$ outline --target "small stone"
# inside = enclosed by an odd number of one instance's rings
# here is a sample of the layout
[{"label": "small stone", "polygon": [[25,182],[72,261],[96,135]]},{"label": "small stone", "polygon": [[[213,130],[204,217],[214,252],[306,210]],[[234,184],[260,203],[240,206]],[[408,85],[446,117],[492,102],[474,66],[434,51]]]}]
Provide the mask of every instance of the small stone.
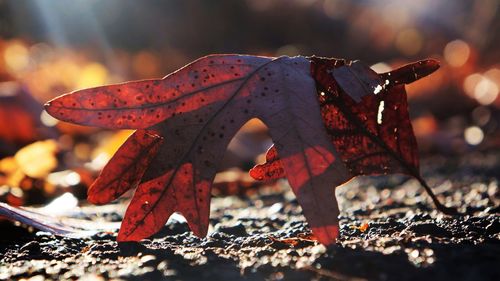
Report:
[{"label": "small stone", "polygon": [[409,230],[413,232],[418,235],[430,235],[438,237],[448,237],[452,234],[449,231],[433,223],[422,223],[418,224],[414,224],[409,227]]},{"label": "small stone", "polygon": [[215,230],[217,231],[232,235],[240,237],[245,236],[249,235],[248,234],[244,225],[239,222],[232,226],[220,226]]},{"label": "small stone", "polygon": [[156,260],[156,256],[152,255],[146,255],[142,257],[141,258],[140,260],[143,265],[149,265],[153,264]]}]

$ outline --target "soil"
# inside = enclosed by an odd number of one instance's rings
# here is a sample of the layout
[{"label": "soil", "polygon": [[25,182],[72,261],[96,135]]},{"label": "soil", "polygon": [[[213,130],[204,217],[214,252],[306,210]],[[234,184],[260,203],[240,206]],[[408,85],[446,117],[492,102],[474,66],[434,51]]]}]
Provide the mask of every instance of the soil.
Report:
[{"label": "soil", "polygon": [[[301,213],[301,209],[284,181],[276,188],[263,188],[255,195],[212,198],[211,228],[208,237],[201,239],[192,235],[185,223],[180,220],[172,220],[156,236],[138,243],[116,243],[116,233],[105,233],[82,239],[71,239],[34,231],[6,222],[1,222],[0,245],[0,279],[6,280],[26,278],[31,280],[58,279],[64,280],[81,278],[87,280],[113,279],[118,280],[383,280],[500,280],[500,199],[498,183],[500,178],[500,152],[467,153],[461,157],[427,157],[422,164],[423,174],[443,202],[473,215],[450,217],[441,214],[434,209],[424,191],[415,180],[404,176],[367,177],[357,178],[336,190],[341,206],[341,233],[336,245],[325,247],[310,239],[310,231]],[[117,212],[106,215],[107,220],[119,221],[121,217]]]}]

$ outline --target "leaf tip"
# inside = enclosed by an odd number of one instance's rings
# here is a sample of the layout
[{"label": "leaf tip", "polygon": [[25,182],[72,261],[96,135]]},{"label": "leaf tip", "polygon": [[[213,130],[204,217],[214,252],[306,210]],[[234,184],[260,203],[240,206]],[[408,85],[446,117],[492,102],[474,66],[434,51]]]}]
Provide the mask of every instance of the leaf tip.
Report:
[{"label": "leaf tip", "polygon": [[190,224],[190,228],[194,235],[200,238],[205,238],[208,232],[208,225],[206,226]]},{"label": "leaf tip", "polygon": [[44,109],[46,110],[50,108],[52,104],[51,102],[53,101],[49,101],[44,104]]},{"label": "leaf tip", "polygon": [[90,203],[97,205],[101,205],[106,204],[110,202],[116,198],[112,197],[111,197],[109,193],[103,192],[103,190],[102,186],[99,186],[100,182],[98,178],[89,188],[87,192],[87,201]]},{"label": "leaf tip", "polygon": [[429,75],[436,71],[436,70],[440,68],[440,63],[438,60],[432,59],[427,59],[419,61],[413,65],[415,74],[417,79],[416,80]]},{"label": "leaf tip", "polygon": [[254,179],[259,181],[263,180],[263,174],[261,170],[260,165],[256,165],[256,166],[249,170],[249,175]]},{"label": "leaf tip", "polygon": [[54,114],[54,107],[55,109],[54,103],[55,105],[54,100],[56,99],[53,99],[49,101],[44,104],[43,106],[46,112],[50,114],[50,115],[55,117]]},{"label": "leaf tip", "polygon": [[107,201],[103,200],[102,196],[96,194],[89,191],[89,192],[87,196],[87,201],[95,205],[102,205],[108,203]]},{"label": "leaf tip", "polygon": [[70,116],[65,116],[65,112],[61,112],[61,109],[63,105],[63,99],[67,95],[63,95],[50,100],[44,104],[44,108],[47,113],[53,117],[60,120],[65,121]]},{"label": "leaf tip", "polygon": [[337,238],[339,234],[339,229],[338,225],[325,225],[327,226],[323,226],[311,227],[313,233],[319,242],[327,246],[330,245],[335,244]]}]

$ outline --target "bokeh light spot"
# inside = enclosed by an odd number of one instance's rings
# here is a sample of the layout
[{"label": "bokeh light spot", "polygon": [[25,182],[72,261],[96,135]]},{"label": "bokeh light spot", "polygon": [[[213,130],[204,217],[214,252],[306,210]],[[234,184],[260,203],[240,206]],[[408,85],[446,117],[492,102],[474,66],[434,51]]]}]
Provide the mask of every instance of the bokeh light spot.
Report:
[{"label": "bokeh light spot", "polygon": [[138,77],[143,78],[150,78],[158,75],[159,69],[159,59],[149,52],[143,50],[133,57],[133,68]]},{"label": "bokeh light spot", "polygon": [[480,127],[475,126],[471,126],[471,127],[466,128],[464,132],[464,137],[466,142],[471,145],[476,145],[480,144],[483,140],[484,138],[484,134]]},{"label": "bokeh light spot", "polygon": [[40,119],[43,124],[48,127],[52,127],[56,125],[59,121],[55,118],[50,115],[44,110],[41,114]]},{"label": "bokeh light spot", "polygon": [[422,49],[423,43],[423,38],[421,34],[418,30],[413,28],[409,28],[402,31],[397,35],[395,43],[396,48],[403,54],[408,56],[415,55]]},{"label": "bokeh light spot", "polygon": [[476,108],[475,108],[471,114],[471,116],[475,123],[481,126],[483,126],[487,124],[490,121],[491,117],[491,111],[488,107],[484,106],[480,106]]},{"label": "bokeh light spot", "polygon": [[20,43],[13,43],[6,48],[4,52],[4,59],[7,67],[10,72],[14,74],[25,69],[29,64],[29,51],[25,46]]},{"label": "bokeh light spot", "polygon": [[496,99],[498,96],[499,89],[498,87],[494,82],[487,78],[483,76],[481,80],[477,83],[474,89],[474,96],[479,103],[483,105],[487,105],[493,103]]},{"label": "bokeh light spot", "polygon": [[106,84],[108,75],[108,70],[102,65],[98,63],[89,63],[82,69],[78,83],[78,88],[86,88],[98,86],[104,84]]},{"label": "bokeh light spot", "polygon": [[468,44],[464,41],[460,40],[455,40],[450,42],[445,46],[444,51],[444,57],[446,61],[450,66],[455,67],[461,67],[466,63],[469,58],[470,54],[470,48]]}]

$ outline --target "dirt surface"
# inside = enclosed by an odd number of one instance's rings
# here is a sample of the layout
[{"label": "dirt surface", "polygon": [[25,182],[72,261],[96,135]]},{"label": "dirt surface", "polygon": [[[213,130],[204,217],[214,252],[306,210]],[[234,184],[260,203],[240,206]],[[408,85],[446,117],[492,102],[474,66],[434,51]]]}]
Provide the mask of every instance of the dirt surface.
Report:
[{"label": "dirt surface", "polygon": [[[86,239],[75,239],[56,237],[46,233],[33,231],[5,222],[1,222],[0,247],[0,280],[27,278],[34,280],[88,278],[92,280],[106,279],[125,280],[344,280],[500,280],[500,224],[499,207],[500,152],[483,153],[470,153],[462,157],[429,157],[422,162],[423,174],[443,202],[451,206],[461,206],[461,211],[474,212],[473,216],[449,217],[436,212],[422,189],[415,180],[400,176],[355,179],[339,189],[337,193],[341,206],[341,233],[337,244],[327,248],[309,239],[310,232],[296,200],[284,182],[277,188],[263,188],[255,195],[248,197],[236,197],[214,198],[212,202],[211,227],[208,237],[200,240],[189,232],[186,224],[179,220],[173,220],[156,236],[143,242],[118,244],[115,240],[116,233],[99,234]],[[105,216],[109,220],[121,220],[120,215],[112,213]]]}]

